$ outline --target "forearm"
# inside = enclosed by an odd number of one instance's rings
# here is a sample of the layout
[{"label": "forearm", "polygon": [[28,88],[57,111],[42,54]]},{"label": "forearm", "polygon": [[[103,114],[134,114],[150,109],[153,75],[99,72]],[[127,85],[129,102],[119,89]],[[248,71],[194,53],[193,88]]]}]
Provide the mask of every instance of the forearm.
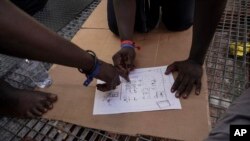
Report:
[{"label": "forearm", "polygon": [[118,27],[119,33],[121,40],[132,40],[133,38],[134,27],[135,21],[136,4],[136,0],[113,0],[115,13],[117,21],[117,25]]},{"label": "forearm", "polygon": [[215,32],[217,26],[220,20],[222,14],[224,10],[227,0],[196,0],[195,9],[194,21],[193,32],[192,48],[191,49],[189,59],[197,62],[198,63],[203,64],[207,50]]},{"label": "forearm", "polygon": [[13,56],[26,58],[64,65],[72,67],[80,68],[85,67],[87,70],[92,68],[93,59],[92,56],[87,53],[69,41],[62,38],[55,33],[49,30],[34,20],[26,14],[17,8],[7,0],[1,0],[0,3],[0,53],[11,55]]}]

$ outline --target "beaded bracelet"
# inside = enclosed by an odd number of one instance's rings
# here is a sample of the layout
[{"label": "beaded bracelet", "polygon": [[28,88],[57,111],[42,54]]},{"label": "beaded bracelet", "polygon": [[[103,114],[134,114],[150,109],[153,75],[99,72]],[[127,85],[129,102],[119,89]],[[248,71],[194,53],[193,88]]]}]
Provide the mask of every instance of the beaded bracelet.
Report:
[{"label": "beaded bracelet", "polygon": [[[86,76],[88,78],[84,81],[83,85],[86,86],[87,86],[93,81],[94,77],[98,75],[100,71],[100,67],[101,63],[100,62],[96,56],[96,55],[93,51],[89,50],[85,51],[94,57],[94,64],[90,72],[91,73],[86,73]],[[82,73],[85,73],[83,68],[79,68],[78,70]]]}]

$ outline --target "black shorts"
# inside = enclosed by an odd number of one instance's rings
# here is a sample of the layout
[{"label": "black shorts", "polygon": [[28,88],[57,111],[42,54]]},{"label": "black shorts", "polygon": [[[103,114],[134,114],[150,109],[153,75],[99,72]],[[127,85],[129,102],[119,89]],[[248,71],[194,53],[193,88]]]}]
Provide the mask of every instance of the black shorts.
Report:
[{"label": "black shorts", "polygon": [[12,2],[18,7],[30,15],[34,15],[35,13],[39,11],[43,8],[44,8],[44,7],[48,0],[9,0]]},{"label": "black shorts", "polygon": [[[161,19],[164,24],[168,30],[173,31],[182,31],[188,29],[193,23],[194,14],[195,0],[136,0],[136,14],[135,27],[135,31],[141,32],[143,33],[148,32],[154,28],[157,24],[160,18],[161,13],[162,13]],[[107,10],[108,14],[108,23],[110,30],[114,33],[118,35],[118,30],[113,4],[113,0],[108,0]],[[160,11],[161,8],[161,12]]]}]

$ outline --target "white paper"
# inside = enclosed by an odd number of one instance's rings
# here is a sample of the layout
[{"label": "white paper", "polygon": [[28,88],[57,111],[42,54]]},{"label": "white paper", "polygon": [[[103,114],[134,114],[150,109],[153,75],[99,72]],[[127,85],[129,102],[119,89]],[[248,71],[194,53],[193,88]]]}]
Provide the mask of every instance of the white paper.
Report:
[{"label": "white paper", "polygon": [[[121,78],[121,84],[114,90],[107,92],[103,92],[96,90],[95,97],[93,115],[107,114],[113,114],[133,112],[151,111],[160,110],[177,109],[181,109],[181,105],[179,99],[175,97],[174,93],[170,91],[171,87],[174,82],[173,74],[167,75],[163,74],[168,66],[164,66],[162,67],[156,67],[150,68],[136,69],[129,74],[130,82],[125,82],[127,81]],[[98,80],[97,83],[103,83],[102,81]]]}]

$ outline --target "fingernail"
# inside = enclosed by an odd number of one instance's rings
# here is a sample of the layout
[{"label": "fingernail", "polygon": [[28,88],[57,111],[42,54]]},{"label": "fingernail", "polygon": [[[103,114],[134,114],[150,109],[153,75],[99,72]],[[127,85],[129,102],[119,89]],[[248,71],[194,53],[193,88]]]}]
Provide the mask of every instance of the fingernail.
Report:
[{"label": "fingernail", "polygon": [[187,99],[187,95],[185,93],[183,96],[184,99]]},{"label": "fingernail", "polygon": [[49,108],[53,108],[53,105],[49,105]]},{"label": "fingernail", "polygon": [[178,98],[180,97],[178,96],[180,96],[178,92],[174,95]]},{"label": "fingernail", "polygon": [[197,92],[194,93],[197,95],[199,95],[200,94],[198,90]]},{"label": "fingernail", "polygon": [[174,89],[172,87],[171,92],[174,92]]},{"label": "fingernail", "polygon": [[50,94],[50,99],[55,100],[57,100],[57,95],[52,94],[51,96]]}]

